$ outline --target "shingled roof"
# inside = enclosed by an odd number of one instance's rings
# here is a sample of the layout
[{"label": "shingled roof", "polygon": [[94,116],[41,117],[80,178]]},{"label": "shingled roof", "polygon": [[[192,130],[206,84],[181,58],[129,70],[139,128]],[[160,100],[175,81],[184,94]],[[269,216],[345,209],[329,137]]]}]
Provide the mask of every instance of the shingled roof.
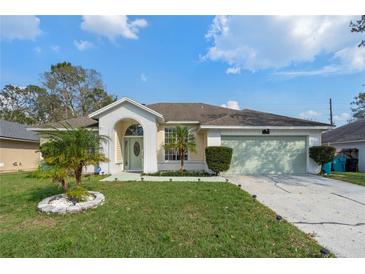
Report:
[{"label": "shingled roof", "polygon": [[163,115],[165,121],[197,121],[203,124],[216,119],[223,117],[228,114],[231,110],[230,109],[212,105],[200,103],[158,103],[154,104],[147,105],[147,107]]},{"label": "shingled roof", "polygon": [[[313,126],[331,126],[328,124],[295,118],[247,109],[241,110],[235,110],[218,106],[211,105],[203,103],[158,103],[145,106],[163,115],[165,122],[174,121],[195,121],[200,123],[200,125],[211,126],[306,126],[310,127]],[[73,127],[98,127],[98,121],[88,117],[80,117],[47,124],[34,127],[37,128],[58,128],[62,127],[66,124],[69,124]]]},{"label": "shingled roof", "polygon": [[158,103],[146,106],[160,113],[164,116],[165,121],[198,121],[201,125],[220,126],[327,126],[331,126],[328,124],[295,118],[247,109],[241,110],[234,110],[227,108],[201,103]]},{"label": "shingled roof", "polygon": [[322,134],[322,142],[323,144],[334,143],[351,142],[358,141],[362,140],[363,142],[365,139],[365,119],[361,119],[354,122],[337,128],[332,130],[330,130]]},{"label": "shingled roof", "polygon": [[60,121],[51,123],[47,123],[42,125],[35,126],[32,128],[64,128],[65,125],[70,125],[70,126],[75,128],[82,127],[97,127],[98,123],[98,121],[94,119],[87,117],[76,117],[78,118],[73,118]]},{"label": "shingled roof", "polygon": [[39,136],[35,133],[27,130],[27,126],[19,123],[6,121],[7,120],[0,120],[0,139],[2,138],[18,140],[27,141],[38,141],[40,140]]}]

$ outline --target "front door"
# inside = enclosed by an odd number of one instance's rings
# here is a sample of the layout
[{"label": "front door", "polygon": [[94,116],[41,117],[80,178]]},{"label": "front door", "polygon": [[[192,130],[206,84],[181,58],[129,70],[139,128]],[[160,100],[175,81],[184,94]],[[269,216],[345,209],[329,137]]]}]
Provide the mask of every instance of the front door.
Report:
[{"label": "front door", "polygon": [[129,165],[129,170],[134,171],[142,171],[143,169],[143,137],[132,137],[134,138],[129,138]]}]

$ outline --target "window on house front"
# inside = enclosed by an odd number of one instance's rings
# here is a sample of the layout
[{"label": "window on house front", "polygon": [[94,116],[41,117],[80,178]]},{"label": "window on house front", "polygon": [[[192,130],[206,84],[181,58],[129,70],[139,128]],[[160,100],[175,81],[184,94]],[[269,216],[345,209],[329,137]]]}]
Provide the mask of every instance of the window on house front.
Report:
[{"label": "window on house front", "polygon": [[[165,160],[181,160],[180,156],[176,150],[170,149],[165,149]],[[172,142],[174,137],[173,133],[174,129],[172,128],[165,128],[165,144],[168,144]],[[184,155],[184,160],[188,160],[188,152],[186,151]]]},{"label": "window on house front", "polygon": [[129,126],[126,131],[125,134],[125,136],[143,136],[143,129],[141,125],[137,124],[132,124],[134,125]]}]

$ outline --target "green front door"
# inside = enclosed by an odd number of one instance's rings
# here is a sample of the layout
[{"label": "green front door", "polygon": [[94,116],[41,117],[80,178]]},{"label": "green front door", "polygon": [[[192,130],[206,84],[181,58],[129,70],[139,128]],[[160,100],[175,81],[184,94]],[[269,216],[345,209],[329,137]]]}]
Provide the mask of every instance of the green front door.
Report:
[{"label": "green front door", "polygon": [[233,155],[230,169],[227,172],[227,174],[249,174],[302,174],[306,173],[306,162],[307,156],[306,137],[288,136],[222,136],[222,145],[233,148]]},{"label": "green front door", "polygon": [[142,171],[143,169],[143,137],[132,137],[130,138],[129,139],[129,170],[134,171]]}]

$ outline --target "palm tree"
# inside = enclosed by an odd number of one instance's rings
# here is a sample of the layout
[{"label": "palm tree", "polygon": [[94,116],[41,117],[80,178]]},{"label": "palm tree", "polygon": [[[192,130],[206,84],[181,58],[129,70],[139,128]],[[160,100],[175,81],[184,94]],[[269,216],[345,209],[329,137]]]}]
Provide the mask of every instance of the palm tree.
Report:
[{"label": "palm tree", "polygon": [[196,151],[196,146],[195,137],[193,133],[192,129],[184,126],[177,125],[173,130],[170,142],[164,145],[165,150],[172,150],[177,151],[178,154],[180,159],[180,172],[183,172],[184,168],[184,157],[185,153],[189,151],[194,152]]},{"label": "palm tree", "polygon": [[40,150],[46,164],[52,167],[56,167],[61,170],[64,169],[74,175],[77,187],[80,187],[83,168],[88,165],[94,165],[100,162],[109,161],[101,151],[101,142],[106,141],[108,137],[99,135],[91,129],[83,128],[73,128],[69,125],[64,125],[64,129],[55,129],[44,134],[41,135],[48,141],[41,145]]},{"label": "palm tree", "polygon": [[39,165],[37,170],[36,170],[31,174],[36,178],[48,178],[52,179],[53,182],[56,183],[60,184],[65,192],[67,192],[68,188],[68,184],[67,179],[68,175],[68,171],[62,167],[55,165],[50,166],[43,160],[42,160]]}]

